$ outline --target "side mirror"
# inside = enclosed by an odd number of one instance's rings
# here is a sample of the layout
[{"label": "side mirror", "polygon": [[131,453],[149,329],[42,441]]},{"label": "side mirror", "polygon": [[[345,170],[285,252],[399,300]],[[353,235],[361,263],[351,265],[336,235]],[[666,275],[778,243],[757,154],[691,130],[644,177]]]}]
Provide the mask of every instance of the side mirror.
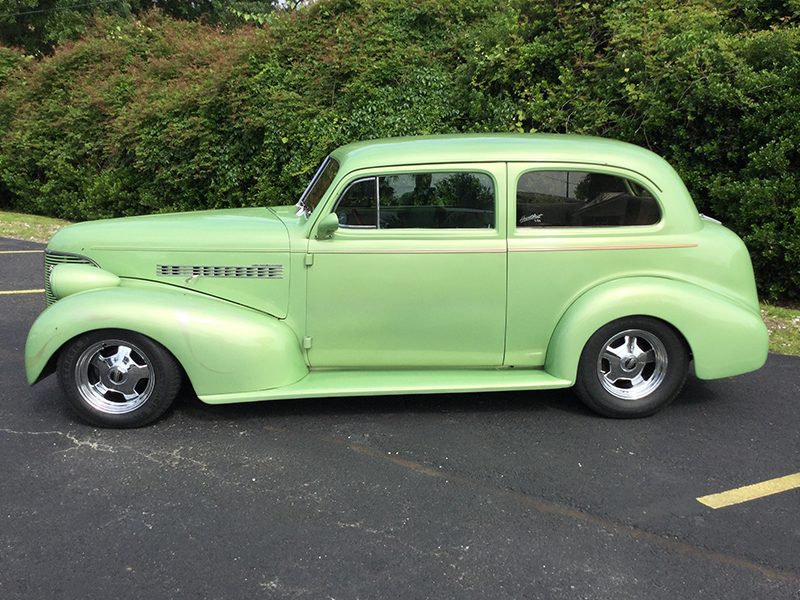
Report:
[{"label": "side mirror", "polygon": [[338,217],[334,212],[325,216],[320,222],[318,226],[316,235],[317,239],[329,239],[339,227],[339,221]]}]

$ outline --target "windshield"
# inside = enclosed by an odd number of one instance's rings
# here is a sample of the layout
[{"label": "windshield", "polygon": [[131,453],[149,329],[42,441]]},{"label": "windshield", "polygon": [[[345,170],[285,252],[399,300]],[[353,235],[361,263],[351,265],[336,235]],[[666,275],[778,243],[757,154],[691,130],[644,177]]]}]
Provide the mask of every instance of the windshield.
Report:
[{"label": "windshield", "polygon": [[300,209],[297,214],[304,214],[308,216],[313,212],[322,197],[328,189],[333,181],[339,169],[339,163],[334,159],[329,156],[324,160],[301,197],[297,204]]}]

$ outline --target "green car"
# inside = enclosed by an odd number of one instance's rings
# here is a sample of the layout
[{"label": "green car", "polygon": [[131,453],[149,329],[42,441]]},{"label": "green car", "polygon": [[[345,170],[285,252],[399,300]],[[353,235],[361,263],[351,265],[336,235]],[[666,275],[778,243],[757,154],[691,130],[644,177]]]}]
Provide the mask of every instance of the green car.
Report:
[{"label": "green car", "polygon": [[697,378],[724,378],[758,369],[766,361],[768,334],[760,316],[751,261],[742,240],[714,220],[699,215],[681,179],[665,161],[645,149],[618,142],[582,136],[490,134],[387,139],[351,144],[334,151],[324,161],[296,206],[223,210],[135,217],[74,225],[58,232],[48,244],[45,261],[48,307],[32,326],[26,345],[26,373],[31,384],[56,371],[64,395],[81,417],[93,424],[112,427],[139,427],[159,417],[173,401],[185,376],[201,400],[212,404],[309,397],[573,388],[592,410],[609,417],[640,417],[653,414],[678,396],[692,361]]}]

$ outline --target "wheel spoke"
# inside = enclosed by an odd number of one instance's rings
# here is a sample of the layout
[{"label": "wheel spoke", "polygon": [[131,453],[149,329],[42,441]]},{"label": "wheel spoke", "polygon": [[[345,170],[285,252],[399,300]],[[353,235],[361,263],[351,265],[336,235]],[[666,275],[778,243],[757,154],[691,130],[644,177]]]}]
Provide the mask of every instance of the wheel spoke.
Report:
[{"label": "wheel spoke", "polygon": [[147,365],[141,366],[134,363],[127,371],[127,379],[118,386],[118,390],[125,398],[127,401],[133,399],[139,395],[136,389],[140,382],[150,378],[150,370]]},{"label": "wheel spoke", "polygon": [[97,383],[91,385],[90,387],[95,391],[98,396],[104,397],[110,390],[104,385],[102,381],[98,381]]},{"label": "wheel spoke", "polygon": [[615,383],[620,379],[625,379],[625,374],[622,368],[621,358],[613,349],[607,348],[602,357],[608,362],[609,368],[607,372],[604,372],[605,378],[609,380],[611,383]]},{"label": "wheel spoke", "polygon": [[626,345],[624,344],[616,347],[608,346],[605,348],[604,355],[610,355],[616,358],[616,360],[621,360],[627,353]]},{"label": "wheel spoke", "polygon": [[637,387],[642,385],[646,383],[646,381],[644,377],[639,373],[634,377],[630,379],[631,387],[631,388],[636,389]]},{"label": "wheel spoke", "polygon": [[97,354],[91,360],[89,364],[95,368],[101,377],[108,373],[111,366],[110,359]]}]

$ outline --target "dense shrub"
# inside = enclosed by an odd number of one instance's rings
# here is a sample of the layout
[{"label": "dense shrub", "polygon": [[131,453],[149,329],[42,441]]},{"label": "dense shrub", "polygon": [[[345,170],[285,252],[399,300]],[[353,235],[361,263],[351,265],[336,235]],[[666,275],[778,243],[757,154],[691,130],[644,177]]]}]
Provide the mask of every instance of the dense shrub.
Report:
[{"label": "dense shrub", "polygon": [[800,62],[800,2],[708,2],[704,0],[655,3],[648,0],[635,1],[575,4],[560,9],[558,3],[513,2],[515,10],[496,15],[475,39],[475,48],[462,57],[471,79],[469,111],[475,127],[502,128],[513,122],[517,130],[587,133],[616,138],[648,147],[669,160],[681,172],[701,210],[722,220],[744,238],[751,250],[761,291],[767,296],[800,298]]},{"label": "dense shrub", "polygon": [[0,204],[38,213],[80,219],[187,209],[293,202],[321,158],[335,146],[354,140],[397,135],[467,131],[536,131],[586,133],[621,139],[653,149],[678,167],[701,210],[720,219],[743,236],[751,249],[762,294],[800,300],[800,44],[799,1],[609,0],[581,3],[534,0],[414,0],[320,0],[299,11],[276,14],[262,28],[243,28],[227,33],[205,24],[180,22],[153,11],[136,20],[109,17],[97,20],[83,40],[58,47],[52,57],[34,62],[0,47]]},{"label": "dense shrub", "polygon": [[230,27],[255,19],[261,21],[272,17],[274,10],[281,8],[295,8],[307,0],[191,0],[101,0],[86,2],[77,2],[73,0],[0,0],[0,46],[23,48],[27,54],[38,56],[51,55],[57,46],[78,39],[92,29],[93,17],[102,15],[126,18],[138,18],[150,10],[157,9],[176,19],[194,20],[201,19],[209,23]]}]

